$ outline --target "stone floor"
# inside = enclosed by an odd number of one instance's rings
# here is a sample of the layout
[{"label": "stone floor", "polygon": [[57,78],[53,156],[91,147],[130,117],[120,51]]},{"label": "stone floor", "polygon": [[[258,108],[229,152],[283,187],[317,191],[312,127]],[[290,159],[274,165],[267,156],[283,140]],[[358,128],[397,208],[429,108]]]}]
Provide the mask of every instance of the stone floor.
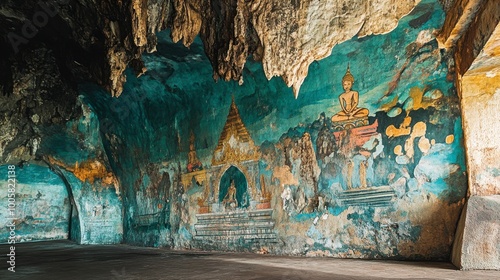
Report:
[{"label": "stone floor", "polygon": [[248,254],[183,251],[172,251],[163,249],[136,247],[124,245],[77,245],[69,241],[47,242],[16,244],[16,273],[7,271],[6,257],[9,247],[5,245],[0,245],[1,264],[0,279],[4,280],[9,279],[51,280],[68,279],[72,280],[83,279],[104,279],[108,280],[121,279],[263,279],[350,279],[354,280],[371,279],[500,279],[500,271],[458,271],[450,263],[428,262],[407,262],[385,261],[353,260],[325,258],[306,258]]}]

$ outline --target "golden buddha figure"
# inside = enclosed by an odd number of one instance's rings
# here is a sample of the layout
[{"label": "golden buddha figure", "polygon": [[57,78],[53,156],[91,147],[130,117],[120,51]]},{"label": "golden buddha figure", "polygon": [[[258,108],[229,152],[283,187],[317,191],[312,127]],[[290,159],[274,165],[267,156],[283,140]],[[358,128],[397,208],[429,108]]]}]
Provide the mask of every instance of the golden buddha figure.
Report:
[{"label": "golden buddha figure", "polygon": [[231,180],[230,186],[228,189],[228,191],[222,202],[226,207],[228,207],[235,208],[238,204],[238,202],[236,196],[236,189],[234,180]]},{"label": "golden buddha figure", "polygon": [[202,162],[198,159],[195,148],[195,137],[193,132],[191,132],[190,139],[190,150],[188,154],[188,158],[187,171],[190,172],[198,171],[203,169]]},{"label": "golden buddha figure", "polygon": [[346,73],[343,78],[342,81],[344,92],[339,96],[339,100],[342,110],[336,114],[331,118],[332,122],[340,122],[367,117],[369,113],[369,110],[365,108],[358,108],[359,96],[359,92],[351,90],[354,82],[354,78],[350,71],[349,66],[348,67]]}]

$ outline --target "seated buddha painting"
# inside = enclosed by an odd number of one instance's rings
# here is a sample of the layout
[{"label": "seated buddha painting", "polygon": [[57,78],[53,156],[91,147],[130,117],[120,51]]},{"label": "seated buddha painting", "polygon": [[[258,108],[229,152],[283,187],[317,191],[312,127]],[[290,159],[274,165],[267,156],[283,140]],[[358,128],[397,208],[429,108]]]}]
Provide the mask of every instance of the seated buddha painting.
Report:
[{"label": "seated buddha painting", "polygon": [[361,126],[367,124],[367,118],[369,113],[369,109],[358,107],[359,101],[359,93],[351,89],[354,83],[354,76],[351,74],[349,66],[348,67],[346,73],[342,79],[342,84],[344,91],[339,97],[339,101],[341,108],[339,112],[332,116],[331,120],[334,126],[338,128],[349,129],[355,127]]}]

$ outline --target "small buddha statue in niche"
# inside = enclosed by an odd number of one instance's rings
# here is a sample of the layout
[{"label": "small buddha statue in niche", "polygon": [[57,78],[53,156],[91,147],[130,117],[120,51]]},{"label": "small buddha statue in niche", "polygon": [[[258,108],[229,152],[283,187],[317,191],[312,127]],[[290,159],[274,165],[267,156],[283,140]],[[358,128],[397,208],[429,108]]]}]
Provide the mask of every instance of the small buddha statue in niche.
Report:
[{"label": "small buddha statue in niche", "polygon": [[353,119],[363,118],[368,116],[369,110],[365,108],[358,108],[359,96],[359,92],[351,90],[354,82],[354,78],[350,71],[349,66],[348,67],[346,73],[342,79],[342,83],[344,91],[339,97],[339,100],[342,110],[336,114],[331,118],[332,122],[338,122],[347,121]]},{"label": "small buddha statue in niche", "polygon": [[236,189],[234,180],[231,180],[230,186],[226,195],[223,200],[223,204],[227,207],[234,208],[238,205],[238,202],[236,196]]}]

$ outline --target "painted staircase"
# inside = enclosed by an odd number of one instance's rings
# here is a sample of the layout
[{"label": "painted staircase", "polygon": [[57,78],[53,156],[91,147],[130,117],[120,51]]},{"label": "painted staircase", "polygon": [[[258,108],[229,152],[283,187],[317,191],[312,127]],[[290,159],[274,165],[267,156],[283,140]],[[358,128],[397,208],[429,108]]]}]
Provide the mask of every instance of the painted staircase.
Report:
[{"label": "painted staircase", "polygon": [[196,235],[194,237],[195,246],[201,249],[208,250],[252,251],[256,251],[264,247],[271,247],[278,242],[276,233],[274,231],[274,222],[272,218],[273,209],[266,209],[264,210],[252,210],[218,213],[196,214],[197,222],[195,226]]},{"label": "painted staircase", "polygon": [[392,205],[393,200],[396,196],[394,189],[388,186],[383,186],[379,187],[376,187],[360,189],[355,189],[344,191],[340,193],[338,198],[340,199],[342,205],[349,206],[363,206],[382,207],[386,207]]}]

